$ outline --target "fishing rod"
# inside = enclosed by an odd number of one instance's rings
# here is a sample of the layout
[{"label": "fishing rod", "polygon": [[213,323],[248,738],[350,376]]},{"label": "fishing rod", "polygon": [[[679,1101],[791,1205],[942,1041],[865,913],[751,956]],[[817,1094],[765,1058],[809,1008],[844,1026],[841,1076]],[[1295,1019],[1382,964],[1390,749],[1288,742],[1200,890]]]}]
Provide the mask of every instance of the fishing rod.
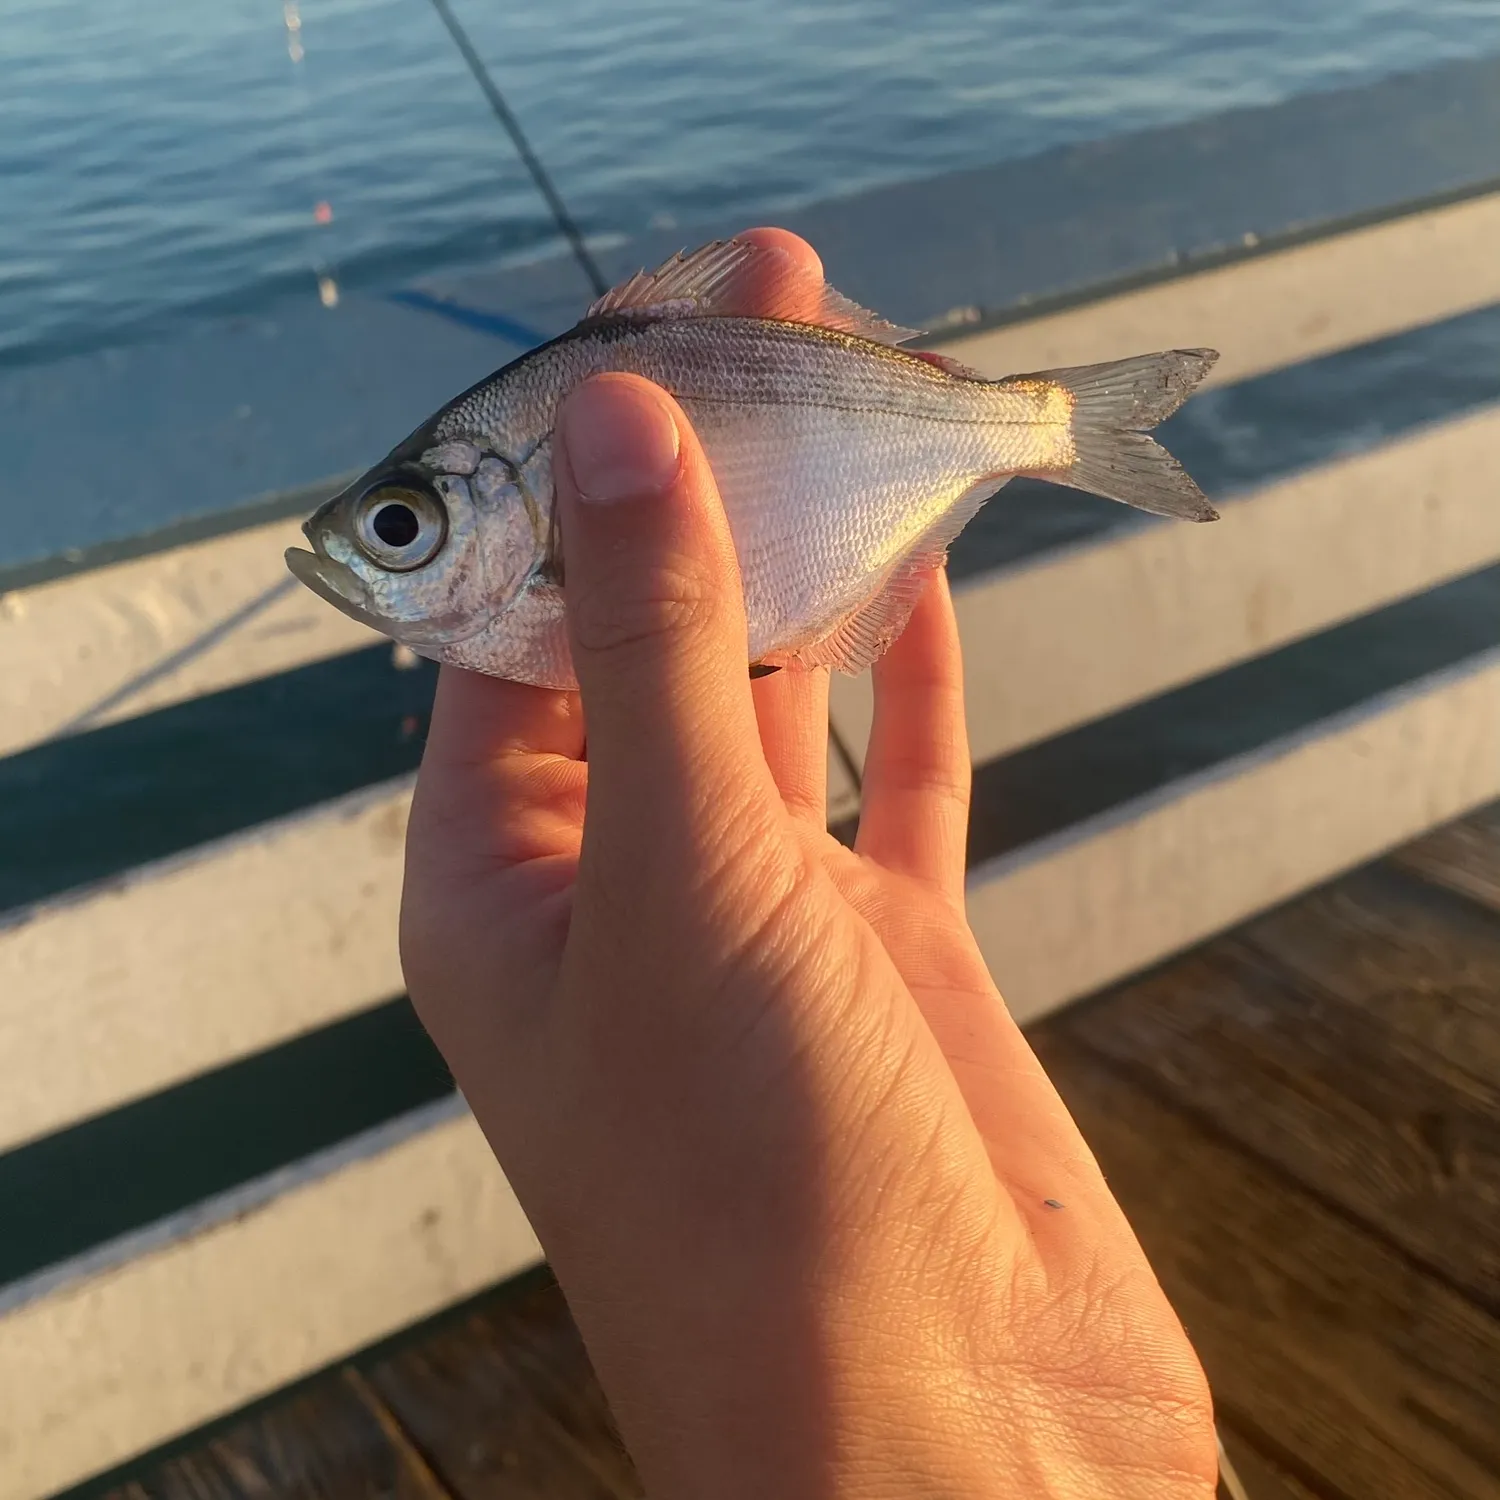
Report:
[{"label": "fishing rod", "polygon": [[597,297],[609,290],[609,285],[587,247],[577,225],[527,138],[519,122],[446,0],[430,0],[433,6],[486,98],[494,114],[507,133],[538,189],[550,208],[555,222]]}]

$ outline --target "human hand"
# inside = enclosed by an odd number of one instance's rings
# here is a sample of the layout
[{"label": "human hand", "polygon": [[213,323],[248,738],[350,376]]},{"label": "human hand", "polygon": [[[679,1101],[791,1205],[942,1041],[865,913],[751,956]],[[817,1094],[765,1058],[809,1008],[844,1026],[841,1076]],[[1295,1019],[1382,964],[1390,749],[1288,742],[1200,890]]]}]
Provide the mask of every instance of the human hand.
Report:
[{"label": "human hand", "polygon": [[[875,670],[876,706],[856,848],[826,834],[827,677],[788,671],[750,683],[736,560],[709,468],[683,414],[665,393],[631,376],[600,376],[564,403],[555,458],[578,697],[444,669],[410,823],[401,946],[411,993],[544,1244],[653,1500],[940,1496],[1205,1497],[1214,1491],[1215,1449],[1208,1396],[1196,1359],[1074,1124],[1000,1001],[964,919],[963,885],[969,773],[956,630],[944,578],[935,574],[905,633]],[[781,273],[816,293],[822,271],[808,246],[777,230],[754,235],[787,251]]]}]

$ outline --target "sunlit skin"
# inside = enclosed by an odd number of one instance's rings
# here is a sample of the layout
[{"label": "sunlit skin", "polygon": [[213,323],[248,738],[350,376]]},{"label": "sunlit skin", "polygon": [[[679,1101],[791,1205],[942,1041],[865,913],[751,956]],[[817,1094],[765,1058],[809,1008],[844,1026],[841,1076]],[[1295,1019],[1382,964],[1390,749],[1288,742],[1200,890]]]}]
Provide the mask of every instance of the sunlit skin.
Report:
[{"label": "sunlit skin", "polygon": [[[1002,1003],[964,919],[963,884],[969,777],[957,635],[945,579],[934,574],[905,632],[875,670],[876,709],[856,848],[826,833],[826,675],[784,672],[751,683],[735,559],[709,467],[676,403],[637,377],[610,374],[578,388],[559,416],[557,474],[577,696],[443,669],[410,826],[401,947],[411,992],[543,1242],[653,1500],[910,1500],[914,1497],[1209,1497],[1216,1455],[1208,1395],[1196,1358],[1074,1124]],[[785,231],[752,233],[789,251],[780,274],[821,285],[817,255]]]}]

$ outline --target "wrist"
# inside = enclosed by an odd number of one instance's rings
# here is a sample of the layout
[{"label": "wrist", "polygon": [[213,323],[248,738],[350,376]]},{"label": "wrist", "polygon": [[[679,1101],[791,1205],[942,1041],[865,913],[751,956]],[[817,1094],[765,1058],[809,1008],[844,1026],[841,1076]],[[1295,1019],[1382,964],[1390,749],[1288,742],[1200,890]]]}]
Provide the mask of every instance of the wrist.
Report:
[{"label": "wrist", "polygon": [[901,1333],[888,1317],[881,1329],[838,1329],[825,1322],[812,1333],[795,1318],[766,1316],[715,1342],[712,1352],[682,1351],[673,1359],[629,1362],[635,1368],[606,1383],[652,1500],[765,1500],[963,1500],[969,1496],[1043,1500],[1212,1500],[1217,1470],[1212,1417],[1203,1380],[1190,1352],[1171,1369],[1143,1373],[1138,1389],[1121,1390],[1059,1360],[1048,1369],[983,1368],[959,1350],[969,1335],[938,1328],[930,1310]]}]

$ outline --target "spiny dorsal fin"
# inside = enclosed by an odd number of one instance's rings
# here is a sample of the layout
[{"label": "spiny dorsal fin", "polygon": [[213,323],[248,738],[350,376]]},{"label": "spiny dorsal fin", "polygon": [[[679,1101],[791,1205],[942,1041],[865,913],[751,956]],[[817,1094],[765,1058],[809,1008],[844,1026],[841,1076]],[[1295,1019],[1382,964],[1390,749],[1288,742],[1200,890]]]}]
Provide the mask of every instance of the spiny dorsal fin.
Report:
[{"label": "spiny dorsal fin", "polygon": [[619,316],[658,319],[700,316],[745,316],[813,324],[843,331],[872,341],[896,345],[918,335],[918,330],[904,329],[859,306],[825,282],[818,288],[809,288],[807,278],[796,274],[784,250],[733,240],[712,242],[692,252],[680,252],[649,274],[643,270],[605,294],[590,307],[585,318]]},{"label": "spiny dorsal fin", "polygon": [[692,252],[679,252],[650,273],[643,269],[596,300],[587,310],[586,319],[624,313],[640,313],[666,317],[709,314],[740,277],[753,248],[731,240],[711,242]]}]

